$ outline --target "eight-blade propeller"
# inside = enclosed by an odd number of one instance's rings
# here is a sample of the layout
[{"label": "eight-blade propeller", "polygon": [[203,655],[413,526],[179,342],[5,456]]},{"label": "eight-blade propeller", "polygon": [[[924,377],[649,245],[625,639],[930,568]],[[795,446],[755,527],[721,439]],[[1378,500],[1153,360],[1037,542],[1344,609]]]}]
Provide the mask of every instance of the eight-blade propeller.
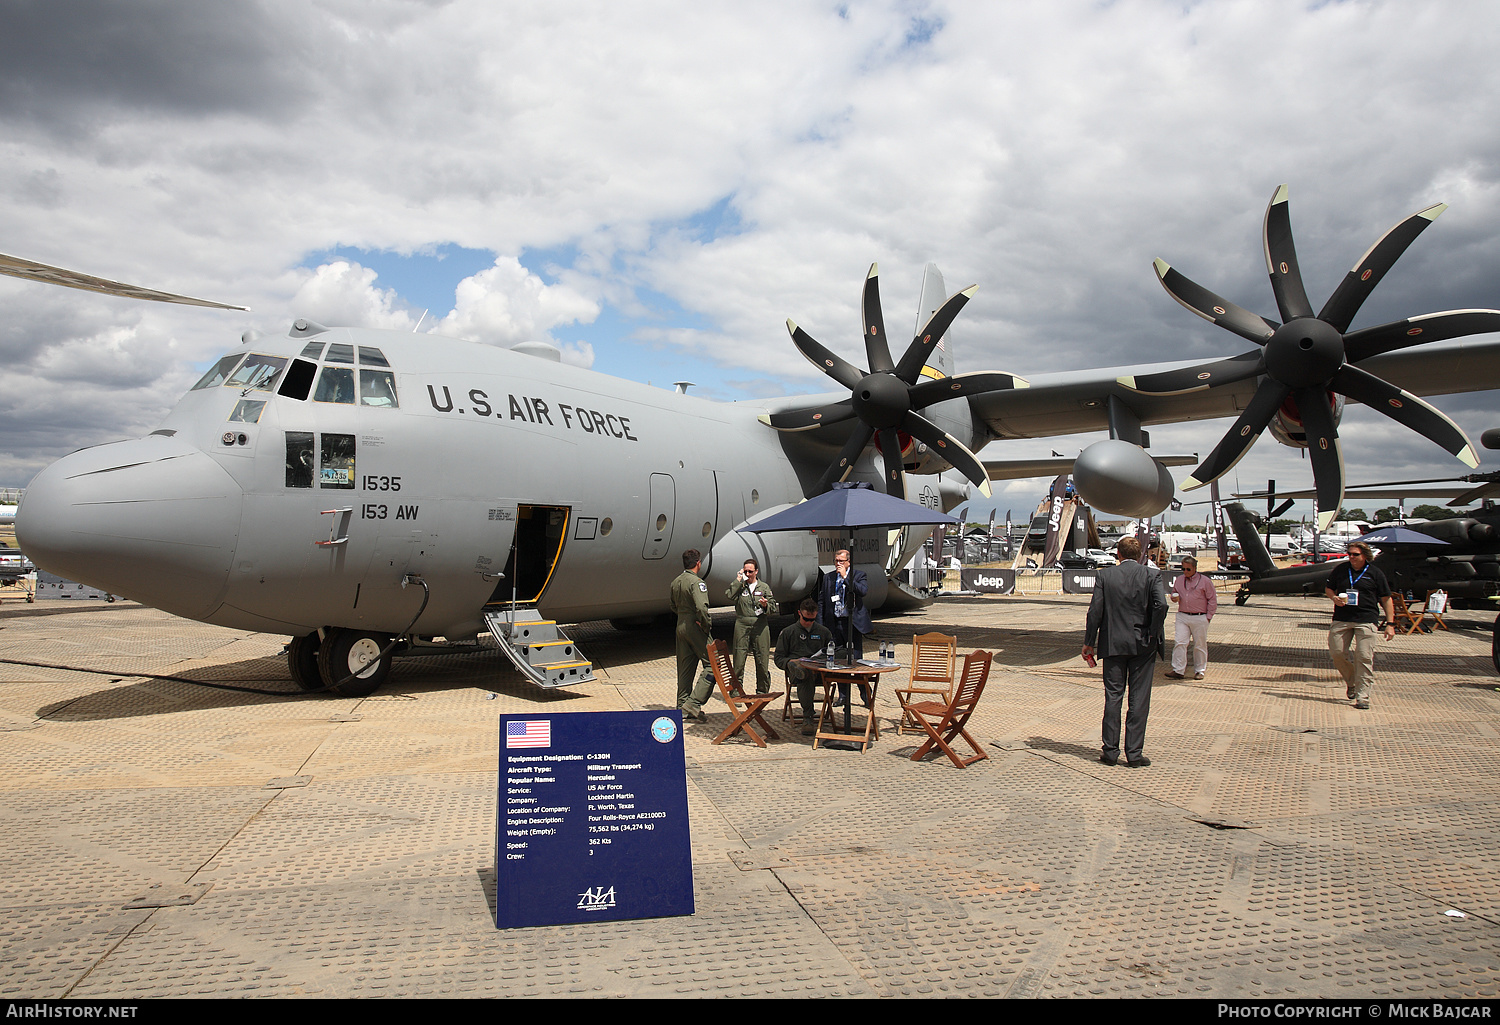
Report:
[{"label": "eight-blade propeller", "polygon": [[1423,400],[1353,365],[1380,353],[1469,334],[1500,330],[1500,310],[1464,310],[1430,314],[1348,333],[1347,327],[1366,298],[1411,242],[1447,207],[1442,203],[1417,212],[1392,228],[1361,257],[1319,312],[1314,316],[1300,276],[1289,220],[1286,185],[1280,185],[1270,201],[1263,225],[1264,252],[1272,286],[1283,322],[1279,324],[1244,310],[1186,278],[1160,259],[1154,263],[1161,284],[1174,299],[1194,313],[1261,346],[1234,357],[1177,370],[1120,379],[1127,387],[1144,392],[1170,395],[1262,376],[1251,401],[1218,445],[1181,486],[1185,492],[1218,479],[1236,464],[1287,401],[1293,403],[1305,429],[1316,487],[1320,526],[1324,528],[1336,516],[1344,494],[1343,457],[1328,394],[1335,391],[1365,404],[1437,443],[1470,467],[1479,463],[1468,437],[1450,418]]},{"label": "eight-blade propeller", "polygon": [[762,417],[763,422],[781,431],[805,431],[857,418],[847,443],[816,485],[814,495],[829,490],[834,482],[846,479],[871,439],[877,437],[884,462],[887,493],[906,498],[901,432],[923,441],[962,473],[987,497],[991,492],[984,466],[962,442],[916,411],[938,402],[975,394],[1027,386],[1024,380],[1005,373],[978,372],[916,383],[933,349],[977,288],[976,284],[949,297],[918,330],[899,362],[893,361],[887,341],[879,297],[878,265],[872,264],[864,284],[861,304],[864,336],[869,372],[861,371],[816,341],[791,320],[786,321],[794,344],[812,363],[851,392],[851,398],[823,406],[790,410]]}]

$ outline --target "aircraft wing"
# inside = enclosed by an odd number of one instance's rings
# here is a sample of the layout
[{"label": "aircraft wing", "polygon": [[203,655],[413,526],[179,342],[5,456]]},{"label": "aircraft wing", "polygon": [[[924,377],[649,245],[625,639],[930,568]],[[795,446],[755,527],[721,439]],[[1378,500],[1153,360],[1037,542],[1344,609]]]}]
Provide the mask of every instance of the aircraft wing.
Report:
[{"label": "aircraft wing", "polygon": [[[982,464],[991,480],[1025,479],[1058,475],[1071,472],[1075,461],[1074,457],[1051,457],[1031,459],[983,459]],[[1196,465],[1199,461],[1198,455],[1156,455],[1152,457],[1167,466],[1185,466]]]},{"label": "aircraft wing", "polygon": [[[1238,416],[1256,390],[1256,378],[1193,391],[1170,395],[1138,393],[1120,381],[1201,364],[1203,359],[1072,372],[1029,375],[1030,388],[973,395],[968,398],[975,415],[1001,438],[1034,438],[1107,430],[1109,397],[1117,397],[1147,425]],[[1365,359],[1358,366],[1419,396],[1436,395],[1500,388],[1500,336],[1486,335],[1469,339],[1410,348]]]}]

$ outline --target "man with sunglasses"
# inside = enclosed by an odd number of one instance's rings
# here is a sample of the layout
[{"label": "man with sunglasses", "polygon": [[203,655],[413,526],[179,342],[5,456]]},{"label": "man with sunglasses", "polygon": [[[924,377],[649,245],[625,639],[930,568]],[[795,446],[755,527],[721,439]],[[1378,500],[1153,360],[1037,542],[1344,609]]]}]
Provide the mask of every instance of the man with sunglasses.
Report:
[{"label": "man with sunglasses", "polygon": [[774,663],[786,672],[789,680],[797,686],[797,697],[803,712],[802,736],[812,736],[816,728],[816,717],[813,709],[815,680],[812,671],[801,665],[798,659],[819,657],[834,638],[828,628],[817,622],[818,602],[812,598],[806,598],[798,606],[798,618],[781,632],[776,642]]},{"label": "man with sunglasses", "polygon": [[1348,564],[1331,570],[1325,594],[1335,605],[1328,640],[1332,661],[1346,683],[1346,694],[1357,709],[1368,709],[1373,675],[1376,628],[1383,611],[1385,620],[1383,634],[1387,641],[1395,635],[1394,605],[1388,580],[1380,569],[1371,564],[1371,550],[1365,542],[1355,541],[1348,545]]}]

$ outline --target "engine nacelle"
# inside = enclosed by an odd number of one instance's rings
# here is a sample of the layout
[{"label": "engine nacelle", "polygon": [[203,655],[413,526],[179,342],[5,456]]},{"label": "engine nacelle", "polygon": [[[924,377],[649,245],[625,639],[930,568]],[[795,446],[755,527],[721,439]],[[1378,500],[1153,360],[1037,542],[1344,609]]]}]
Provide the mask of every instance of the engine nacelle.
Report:
[{"label": "engine nacelle", "polygon": [[[1294,398],[1289,396],[1283,403],[1268,425],[1269,432],[1277,442],[1288,447],[1306,449],[1308,445],[1304,426]],[[1329,393],[1330,405],[1335,426],[1340,423],[1345,403],[1344,397],[1336,393]]]},{"label": "engine nacelle", "polygon": [[1110,439],[1097,442],[1081,452],[1074,464],[1073,477],[1076,490],[1088,505],[1103,512],[1137,518],[1154,516],[1168,507],[1175,492],[1175,484],[1168,470],[1139,446],[1120,440]]},{"label": "engine nacelle", "polygon": [[[721,604],[723,592],[732,584],[747,557],[754,557],[760,565],[762,579],[782,602],[799,599],[811,593],[817,578],[819,563],[816,535],[806,531],[793,531],[758,534],[730,531],[713,546],[707,577],[711,605]],[[752,518],[751,523],[792,507],[783,503],[768,509]]]}]

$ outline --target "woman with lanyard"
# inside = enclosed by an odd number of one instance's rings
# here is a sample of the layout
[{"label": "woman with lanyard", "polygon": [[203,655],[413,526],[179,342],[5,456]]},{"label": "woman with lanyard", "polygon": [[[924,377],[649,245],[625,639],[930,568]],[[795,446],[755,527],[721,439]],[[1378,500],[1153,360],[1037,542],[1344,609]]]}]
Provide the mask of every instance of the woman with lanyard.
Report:
[{"label": "woman with lanyard", "polygon": [[1395,634],[1394,607],[1387,578],[1380,569],[1370,564],[1371,554],[1369,546],[1360,540],[1348,545],[1348,563],[1331,571],[1325,593],[1335,605],[1328,641],[1333,662],[1345,681],[1347,697],[1360,709],[1368,709],[1372,682],[1376,632],[1382,610],[1384,614],[1384,638],[1389,641]]}]

